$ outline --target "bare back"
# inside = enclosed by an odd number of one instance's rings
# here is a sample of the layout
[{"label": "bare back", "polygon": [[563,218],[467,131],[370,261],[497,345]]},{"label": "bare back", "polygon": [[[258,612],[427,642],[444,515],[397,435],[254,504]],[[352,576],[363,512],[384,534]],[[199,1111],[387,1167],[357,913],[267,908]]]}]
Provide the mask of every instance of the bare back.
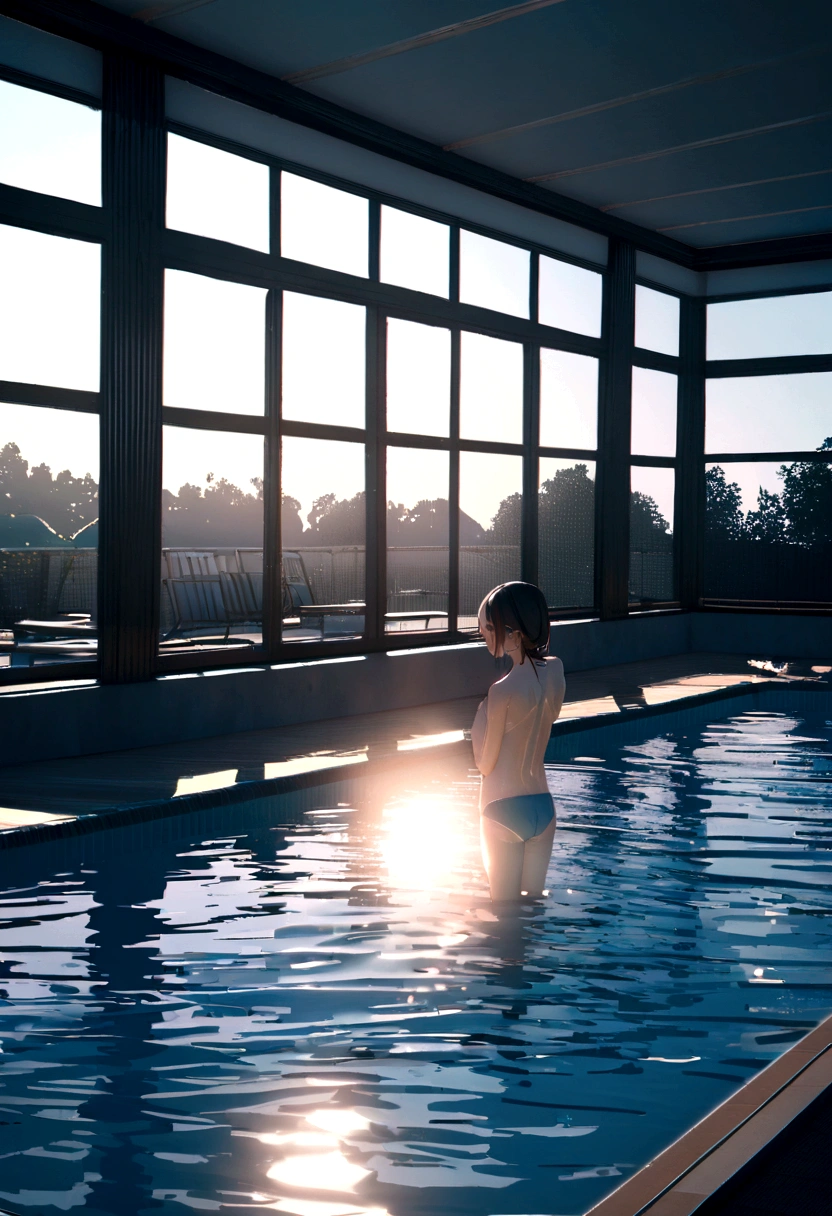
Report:
[{"label": "bare back", "polygon": [[543,760],[553,724],[559,713],[566,693],[561,659],[552,657],[544,660],[527,659],[490,687],[488,697],[479,707],[472,731],[472,739],[475,761],[482,774],[481,807],[500,798],[548,792]]}]

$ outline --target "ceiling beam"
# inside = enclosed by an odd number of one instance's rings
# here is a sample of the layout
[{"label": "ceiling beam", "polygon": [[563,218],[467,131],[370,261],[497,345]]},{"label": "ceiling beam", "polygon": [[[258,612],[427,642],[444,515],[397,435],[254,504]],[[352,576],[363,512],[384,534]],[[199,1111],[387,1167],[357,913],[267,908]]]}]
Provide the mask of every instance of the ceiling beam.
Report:
[{"label": "ceiling beam", "polygon": [[771,211],[738,216],[732,216],[688,222],[660,228],[656,231],[664,232],[708,226],[747,221],[820,211],[832,211],[832,202],[824,204]]},{"label": "ceiling beam", "polygon": [[460,36],[564,2],[564,0],[523,0],[523,2],[475,17],[432,30],[373,49],[294,72],[282,77],[285,82],[298,85],[351,70],[393,56],[430,46],[442,41]]},{"label": "ceiling beam", "polygon": [[645,90],[594,103],[578,108],[486,133],[469,137],[444,145],[445,150],[454,151],[515,136],[546,127],[567,122],[669,94],[692,86],[708,84],[740,76],[755,71],[777,66],[789,61],[829,53],[832,49],[832,43],[825,43],[780,56],[704,74],[690,76]]},{"label": "ceiling beam", "polygon": [[701,188],[635,200],[602,205],[599,209],[605,212],[682,198],[689,198],[701,195],[797,180],[831,174],[832,168],[817,170],[758,179]]},{"label": "ceiling beam", "polygon": [[163,2],[142,9],[129,15],[133,19],[149,23],[190,11],[216,2],[216,0],[163,0]]},{"label": "ceiling beam", "polygon": [[828,231],[810,235],[749,242],[736,242],[732,244],[700,248],[696,252],[695,269],[703,272],[727,269],[742,269],[765,265],[773,265],[809,261],[832,260],[832,232]]},{"label": "ceiling beam", "polygon": [[524,179],[530,183],[542,183],[631,164],[642,163],[678,153],[722,145],[744,139],[826,120],[832,117],[832,109],[813,114],[689,142],[661,149],[644,152],[590,165],[571,168],[534,176]]}]

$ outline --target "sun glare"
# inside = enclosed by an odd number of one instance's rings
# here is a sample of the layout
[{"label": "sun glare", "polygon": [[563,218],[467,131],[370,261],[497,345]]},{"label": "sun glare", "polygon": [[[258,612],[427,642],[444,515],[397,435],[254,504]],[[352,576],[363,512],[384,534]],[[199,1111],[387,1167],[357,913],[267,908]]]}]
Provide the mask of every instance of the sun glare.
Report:
[{"label": "sun glare", "polygon": [[437,798],[408,800],[385,808],[382,826],[381,850],[390,883],[395,888],[427,892],[451,878],[459,866],[466,848],[466,841],[459,822],[449,801]]},{"label": "sun glare", "polygon": [[306,1116],[306,1122],[315,1127],[338,1136],[344,1136],[358,1130],[363,1130],[369,1127],[369,1121],[353,1110],[336,1108],[319,1110]]},{"label": "sun glare", "polygon": [[266,1173],[269,1179],[288,1186],[316,1191],[350,1192],[372,1172],[350,1162],[339,1150],[327,1153],[305,1154],[286,1158],[272,1165]]}]

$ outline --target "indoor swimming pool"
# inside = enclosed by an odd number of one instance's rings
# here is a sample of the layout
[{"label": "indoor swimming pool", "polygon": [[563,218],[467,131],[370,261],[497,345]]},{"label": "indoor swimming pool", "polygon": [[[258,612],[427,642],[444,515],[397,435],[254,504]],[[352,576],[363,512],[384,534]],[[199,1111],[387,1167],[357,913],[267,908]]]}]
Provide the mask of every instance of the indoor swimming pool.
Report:
[{"label": "indoor swimming pool", "polygon": [[712,704],[705,725],[641,725],[642,740],[598,743],[599,731],[572,736],[572,757],[548,769],[560,823],[544,899],[507,910],[490,904],[479,855],[475,776],[466,760],[450,757],[237,806],[0,853],[0,1208],[25,1214],[77,1211],[101,1216],[266,1210],[301,1216],[410,1216],[455,1212],[470,1216],[578,1216],[832,1012],[832,703],[819,693],[788,706],[743,712]]}]

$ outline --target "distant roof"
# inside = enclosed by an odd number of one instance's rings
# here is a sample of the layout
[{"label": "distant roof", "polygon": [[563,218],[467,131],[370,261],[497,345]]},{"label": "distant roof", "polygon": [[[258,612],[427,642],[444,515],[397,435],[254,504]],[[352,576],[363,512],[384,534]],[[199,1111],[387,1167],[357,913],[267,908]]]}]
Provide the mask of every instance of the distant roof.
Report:
[{"label": "distant roof", "polygon": [[71,538],[72,542],[76,547],[97,549],[98,545],[98,530],[99,520],[96,518],[75,533]]},{"label": "distant roof", "polygon": [[72,543],[60,536],[44,521],[34,515],[19,514],[15,515],[0,515],[0,548],[73,548]]}]

